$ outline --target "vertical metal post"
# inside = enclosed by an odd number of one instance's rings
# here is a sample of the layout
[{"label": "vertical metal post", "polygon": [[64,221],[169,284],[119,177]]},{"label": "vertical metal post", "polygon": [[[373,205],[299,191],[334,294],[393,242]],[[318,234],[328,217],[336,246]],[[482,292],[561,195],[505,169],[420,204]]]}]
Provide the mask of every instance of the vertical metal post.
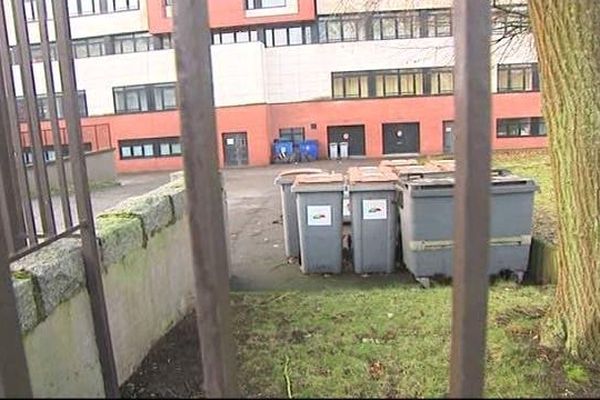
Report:
[{"label": "vertical metal post", "polygon": [[67,179],[62,151],[62,147],[56,102],[56,95],[54,87],[54,78],[50,46],[48,32],[46,2],[45,1],[37,1],[37,6],[41,47],[45,76],[47,98],[53,146],[55,154],[55,159],[62,209],[63,218],[66,230],[73,226],[68,189]]},{"label": "vertical metal post", "polygon": [[[30,196],[29,184],[23,158],[17,108],[15,103],[16,98],[12,73],[12,67],[10,62],[10,58],[7,53],[7,57],[0,57],[0,66],[3,84],[3,87],[0,94],[0,99],[6,99],[6,105],[8,114],[7,127],[4,135],[10,136],[12,144],[12,166],[14,167],[15,175],[19,190],[15,194],[20,196],[20,201],[24,215],[26,235],[30,245],[37,243],[36,228]],[[0,49],[10,49],[9,45],[6,21],[4,11],[4,1],[0,0]]]},{"label": "vertical metal post", "polygon": [[44,156],[37,101],[33,70],[31,59],[28,30],[24,7],[24,0],[12,0],[15,28],[17,39],[17,44],[21,60],[20,65],[21,79],[28,117],[29,133],[31,139],[33,160],[35,171],[36,185],[38,189],[38,196],[39,200],[41,221],[45,236],[52,236],[56,234],[56,230],[47,171]]},{"label": "vertical metal post", "polygon": [[482,396],[484,383],[485,350],[487,317],[490,198],[490,141],[491,114],[490,85],[490,43],[491,25],[489,0],[454,0],[456,63],[455,105],[457,136],[456,167],[455,210],[454,218],[455,230],[451,359],[450,384],[450,396],[454,398],[476,398]]},{"label": "vertical metal post", "polygon": [[0,237],[0,398],[9,398],[13,397],[26,398],[31,398],[32,395],[24,349],[21,337],[11,275],[9,268],[8,253],[4,240]]},{"label": "vertical metal post", "polygon": [[15,185],[14,175],[15,169],[12,162],[12,144],[9,132],[9,128],[8,114],[3,100],[4,92],[4,81],[0,73],[0,218],[2,218],[2,225],[0,225],[0,232],[4,232],[4,236],[6,240],[6,245],[10,254],[25,246],[24,225],[22,210],[20,204],[20,194],[18,189]]},{"label": "vertical metal post", "polygon": [[207,397],[239,397],[235,373],[235,346],[231,328],[227,246],[221,185],[218,170],[218,159],[210,45],[211,37],[208,21],[208,6],[206,0],[177,0],[175,4],[175,40],[182,133],[183,155],[196,289],[196,309],[204,378],[204,389]]},{"label": "vertical metal post", "polygon": [[81,121],[71,39],[71,33],[66,1],[62,0],[52,0],[56,35],[56,43],[62,83],[64,105],[63,109],[68,137],[70,158],[74,186],[76,194],[76,203],[81,229],[82,250],[84,261],[87,288],[90,296],[91,308],[97,345],[104,383],[106,397],[113,398],[119,396],[118,380],[112,345],[111,336],[105,300],[100,262],[91,203],[86,163],[83,150]]}]

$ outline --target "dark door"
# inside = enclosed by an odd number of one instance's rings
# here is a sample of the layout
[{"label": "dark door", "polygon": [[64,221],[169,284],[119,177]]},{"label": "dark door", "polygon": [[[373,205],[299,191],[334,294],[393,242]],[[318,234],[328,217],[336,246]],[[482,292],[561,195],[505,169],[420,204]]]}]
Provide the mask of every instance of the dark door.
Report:
[{"label": "dark door", "polygon": [[453,126],[454,122],[452,121],[443,121],[443,150],[445,154],[453,154],[454,152],[455,135],[453,130]]},{"label": "dark door", "polygon": [[365,129],[364,125],[356,125],[354,126],[328,126],[328,143],[333,143],[348,142],[348,156],[365,156]]},{"label": "dark door", "polygon": [[419,153],[420,149],[419,127],[419,123],[390,123],[388,124],[383,124],[383,153],[386,154],[414,153]]},{"label": "dark door", "polygon": [[240,166],[248,164],[248,148],[247,133],[244,132],[240,133],[223,133],[223,140],[224,162],[226,166]]}]

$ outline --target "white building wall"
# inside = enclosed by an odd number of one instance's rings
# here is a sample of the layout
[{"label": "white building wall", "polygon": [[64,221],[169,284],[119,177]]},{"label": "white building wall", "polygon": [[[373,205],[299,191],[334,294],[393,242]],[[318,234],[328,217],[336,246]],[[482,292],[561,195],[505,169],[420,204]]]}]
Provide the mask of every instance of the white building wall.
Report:
[{"label": "white building wall", "polygon": [[215,103],[217,107],[266,103],[268,86],[266,82],[265,63],[265,52],[264,45],[260,42],[252,42],[211,46],[213,72],[213,79]]},{"label": "white building wall", "polygon": [[[148,21],[146,1],[140,0],[140,10],[123,11],[101,14],[71,17],[71,34],[74,39],[123,33],[148,31]],[[4,0],[4,7],[7,21],[11,22],[8,27],[9,44],[16,45],[16,36],[13,23],[13,14],[10,0]],[[28,27],[31,43],[39,43],[40,39],[39,34],[39,25],[38,21],[28,22]],[[46,0],[48,15],[51,20],[48,25],[49,31],[49,36],[51,41],[55,41],[55,34],[51,0]]]},{"label": "white building wall", "polygon": [[273,48],[267,49],[268,99],[269,103],[279,103],[331,98],[331,73],[336,72],[404,68],[449,67],[453,65],[453,38],[426,38],[422,39],[410,39],[321,44],[304,46]]}]

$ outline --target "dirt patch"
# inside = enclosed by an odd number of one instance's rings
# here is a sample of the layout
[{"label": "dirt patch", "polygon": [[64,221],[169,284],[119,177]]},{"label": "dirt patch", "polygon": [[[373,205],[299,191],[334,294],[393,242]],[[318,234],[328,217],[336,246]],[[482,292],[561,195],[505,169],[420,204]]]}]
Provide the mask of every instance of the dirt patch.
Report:
[{"label": "dirt patch", "polygon": [[194,314],[188,316],[176,326],[154,346],[135,373],[121,386],[121,397],[126,398],[202,398],[202,372],[200,360],[199,345]]}]

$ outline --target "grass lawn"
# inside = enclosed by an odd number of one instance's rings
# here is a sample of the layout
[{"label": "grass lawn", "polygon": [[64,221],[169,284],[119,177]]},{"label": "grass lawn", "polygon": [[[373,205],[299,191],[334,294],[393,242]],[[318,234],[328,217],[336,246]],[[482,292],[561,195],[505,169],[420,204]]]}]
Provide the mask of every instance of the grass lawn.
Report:
[{"label": "grass lawn", "polygon": [[[237,293],[233,295],[235,335],[238,343],[241,384],[244,396],[259,397],[426,397],[442,397],[448,390],[451,293],[450,286],[423,290],[414,285],[400,285],[394,288],[359,290],[338,290],[329,292]],[[551,287],[519,287],[507,282],[500,282],[492,288],[490,296],[486,390],[486,397],[539,397],[590,394],[590,376],[582,366],[562,360],[557,355],[539,346],[537,340],[538,327],[554,293]]]}]

